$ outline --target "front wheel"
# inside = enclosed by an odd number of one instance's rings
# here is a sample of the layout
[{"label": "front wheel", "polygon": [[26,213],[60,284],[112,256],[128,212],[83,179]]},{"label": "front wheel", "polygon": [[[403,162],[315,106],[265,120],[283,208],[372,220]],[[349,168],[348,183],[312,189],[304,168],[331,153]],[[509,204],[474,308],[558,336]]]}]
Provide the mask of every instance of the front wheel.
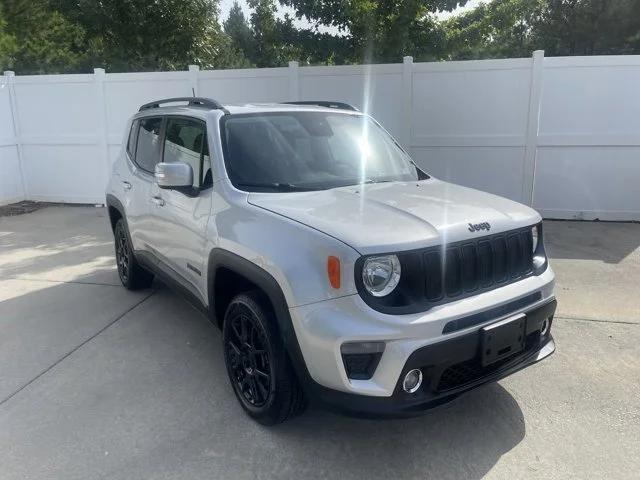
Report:
[{"label": "front wheel", "polygon": [[302,412],[306,406],[304,396],[292,367],[276,325],[276,320],[267,302],[258,291],[238,295],[230,302],[225,315],[223,327],[223,339],[226,368],[235,394],[245,411],[258,422],[265,425],[273,425],[284,421]]}]

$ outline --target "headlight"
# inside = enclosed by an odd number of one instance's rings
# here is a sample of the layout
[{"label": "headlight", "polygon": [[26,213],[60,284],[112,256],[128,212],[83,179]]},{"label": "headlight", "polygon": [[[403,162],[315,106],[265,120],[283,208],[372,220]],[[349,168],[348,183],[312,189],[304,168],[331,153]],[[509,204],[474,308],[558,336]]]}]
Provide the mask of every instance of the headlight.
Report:
[{"label": "headlight", "polygon": [[532,227],[532,246],[533,268],[534,274],[538,275],[545,271],[548,263],[543,243],[543,238],[542,223]]},{"label": "headlight", "polygon": [[382,297],[388,295],[395,289],[399,282],[401,274],[401,266],[397,255],[387,255],[383,256],[371,257],[365,260],[362,271],[362,275],[363,283],[368,293],[376,297]]}]

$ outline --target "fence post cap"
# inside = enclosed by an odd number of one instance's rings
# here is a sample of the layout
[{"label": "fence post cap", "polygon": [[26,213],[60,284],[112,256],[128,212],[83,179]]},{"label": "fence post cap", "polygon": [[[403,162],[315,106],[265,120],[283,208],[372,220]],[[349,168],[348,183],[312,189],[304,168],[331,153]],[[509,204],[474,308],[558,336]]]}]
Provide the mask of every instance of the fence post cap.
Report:
[{"label": "fence post cap", "polygon": [[198,71],[200,70],[200,66],[198,65],[189,65],[188,68],[189,71]]},{"label": "fence post cap", "polygon": [[404,56],[403,59],[403,63],[413,63],[413,57],[411,56]]},{"label": "fence post cap", "polygon": [[297,61],[290,61],[289,60],[288,65],[290,68],[294,68],[299,66],[299,62]]},{"label": "fence post cap", "polygon": [[15,76],[15,72],[13,71],[7,70],[9,71],[4,71],[4,76],[11,77]]},{"label": "fence post cap", "polygon": [[94,68],[93,70],[95,75],[104,75],[106,73],[104,68]]}]

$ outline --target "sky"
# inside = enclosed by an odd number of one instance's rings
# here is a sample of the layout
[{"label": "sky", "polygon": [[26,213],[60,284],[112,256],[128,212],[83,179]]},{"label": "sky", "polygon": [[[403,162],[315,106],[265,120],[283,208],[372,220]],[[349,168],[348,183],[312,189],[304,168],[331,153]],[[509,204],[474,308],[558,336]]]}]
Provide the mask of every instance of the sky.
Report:
[{"label": "sky", "polygon": [[[456,9],[451,12],[441,12],[436,15],[441,19],[445,19],[451,16],[476,7],[482,0],[469,0],[465,6]],[[220,18],[222,21],[226,19],[231,8],[235,0],[220,0]],[[279,4],[278,9],[278,16],[282,17],[288,12],[295,19],[295,15],[293,13],[293,9],[281,7]],[[248,20],[250,14],[250,10],[247,5],[245,0],[238,0]],[[306,27],[311,24],[303,20],[293,20],[295,24],[300,27]],[[336,29],[322,27],[318,30],[322,32],[337,33]],[[484,0],[486,2],[492,0]]]}]

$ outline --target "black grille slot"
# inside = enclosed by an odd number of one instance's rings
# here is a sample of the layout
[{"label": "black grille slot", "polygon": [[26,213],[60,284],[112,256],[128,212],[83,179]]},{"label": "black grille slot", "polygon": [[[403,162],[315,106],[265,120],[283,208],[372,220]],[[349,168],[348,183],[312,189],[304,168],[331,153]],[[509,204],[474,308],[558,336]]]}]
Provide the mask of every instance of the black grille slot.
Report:
[{"label": "black grille slot", "polygon": [[465,291],[474,291],[477,287],[479,278],[478,269],[478,257],[476,247],[477,246],[473,244],[462,245],[462,284]]},{"label": "black grille slot", "polygon": [[478,242],[479,270],[481,286],[484,287],[490,286],[493,282],[493,261],[491,244],[487,241]]},{"label": "black grille slot", "polygon": [[482,238],[458,244],[449,244],[445,251],[442,247],[430,249],[424,253],[425,283],[425,297],[430,302],[436,303],[446,299],[469,295],[476,291],[491,289],[516,280],[532,272],[532,239],[530,229],[526,229]]},{"label": "black grille slot", "polygon": [[498,283],[503,282],[507,279],[507,269],[508,265],[507,250],[507,244],[504,237],[498,237],[492,240],[494,275],[494,282]]},{"label": "black grille slot", "polygon": [[461,253],[459,248],[452,248],[447,250],[445,264],[445,280],[446,292],[448,296],[455,296],[461,293],[461,274],[462,268]]},{"label": "black grille slot", "polygon": [[441,254],[435,251],[425,254],[425,266],[426,296],[429,301],[436,301],[443,297],[443,284],[442,263]]}]

